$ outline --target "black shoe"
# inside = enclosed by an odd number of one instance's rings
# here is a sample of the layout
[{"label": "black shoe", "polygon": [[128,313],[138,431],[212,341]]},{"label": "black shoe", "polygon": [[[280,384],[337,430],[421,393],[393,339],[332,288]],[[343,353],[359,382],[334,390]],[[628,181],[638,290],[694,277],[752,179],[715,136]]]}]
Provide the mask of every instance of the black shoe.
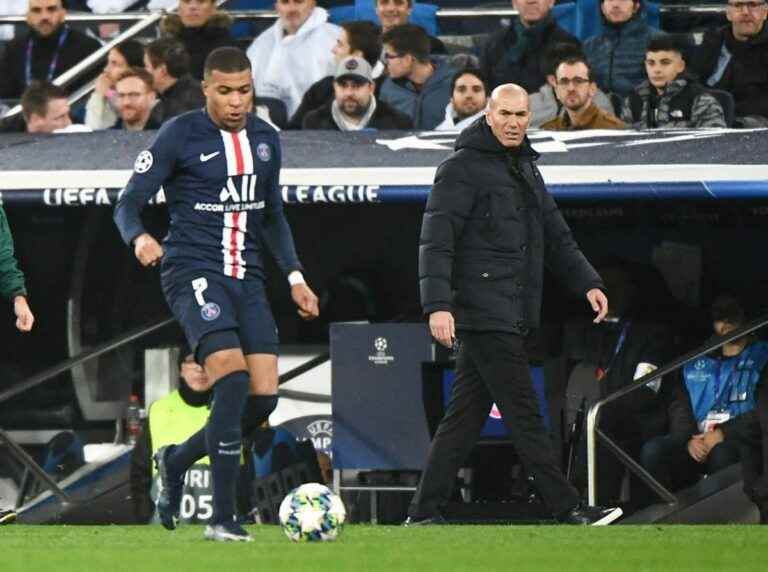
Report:
[{"label": "black shoe", "polygon": [[178,523],[184,483],[183,474],[181,477],[169,475],[166,458],[170,450],[171,446],[164,446],[159,449],[154,456],[155,465],[157,469],[159,477],[159,486],[157,502],[156,504],[160,520],[163,527],[169,530],[174,530]]},{"label": "black shoe", "polygon": [[613,507],[589,506],[580,502],[578,505],[560,517],[558,521],[563,524],[600,526],[610,524],[622,516],[623,510],[619,507]]},{"label": "black shoe", "polygon": [[15,521],[17,516],[15,511],[10,509],[6,509],[4,510],[0,510],[0,525],[10,524]]},{"label": "black shoe", "polygon": [[440,515],[436,515],[436,516],[424,518],[418,517],[409,517],[403,522],[403,526],[407,527],[416,526],[441,525],[446,525],[448,524],[444,517]]}]

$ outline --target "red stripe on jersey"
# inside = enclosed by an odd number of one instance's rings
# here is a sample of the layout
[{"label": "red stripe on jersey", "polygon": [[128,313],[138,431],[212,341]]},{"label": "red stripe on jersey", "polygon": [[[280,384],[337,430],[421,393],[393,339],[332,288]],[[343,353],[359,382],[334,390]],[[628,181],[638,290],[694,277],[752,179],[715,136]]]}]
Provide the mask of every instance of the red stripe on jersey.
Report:
[{"label": "red stripe on jersey", "polygon": [[242,150],[238,135],[235,133],[230,133],[231,138],[232,138],[235,155],[237,171],[237,175],[243,175],[245,172],[244,162]]},{"label": "red stripe on jersey", "polygon": [[[241,213],[235,211],[232,215],[232,228],[230,242],[230,254],[232,257],[232,277],[238,277],[239,266],[238,259],[238,248],[237,241],[239,230],[238,224]],[[238,171],[241,165],[238,162]],[[240,157],[239,152],[238,157]]]}]

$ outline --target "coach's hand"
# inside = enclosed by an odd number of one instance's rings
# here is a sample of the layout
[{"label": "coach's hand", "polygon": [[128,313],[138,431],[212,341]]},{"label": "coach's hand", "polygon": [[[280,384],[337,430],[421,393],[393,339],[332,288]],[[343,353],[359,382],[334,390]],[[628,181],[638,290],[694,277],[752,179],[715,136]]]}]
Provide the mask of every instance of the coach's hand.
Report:
[{"label": "coach's hand", "polygon": [[292,298],[298,307],[298,312],[301,317],[306,320],[311,320],[317,318],[319,314],[318,298],[306,283],[295,284],[291,288],[291,294]]},{"label": "coach's hand", "polygon": [[429,321],[430,332],[437,341],[448,348],[452,347],[455,336],[455,326],[454,319],[450,311],[437,311],[430,314]]},{"label": "coach's hand", "polygon": [[163,251],[161,246],[149,233],[143,233],[137,237],[134,241],[135,256],[143,266],[156,266],[159,262],[163,255]]},{"label": "coach's hand", "polygon": [[34,316],[28,304],[26,297],[22,295],[14,297],[14,312],[17,318],[16,323],[16,328],[22,332],[27,332],[31,331],[34,321]]},{"label": "coach's hand", "polygon": [[597,315],[593,321],[595,323],[600,323],[606,316],[608,312],[608,300],[604,293],[600,289],[594,288],[587,292],[586,296],[592,308],[596,313]]}]

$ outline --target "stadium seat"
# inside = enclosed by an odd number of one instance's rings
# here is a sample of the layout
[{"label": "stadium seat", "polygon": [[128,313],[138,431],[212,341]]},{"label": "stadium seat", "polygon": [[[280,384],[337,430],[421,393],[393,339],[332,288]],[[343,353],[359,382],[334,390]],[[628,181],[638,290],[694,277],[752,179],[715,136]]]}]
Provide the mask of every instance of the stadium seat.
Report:
[{"label": "stadium seat", "polygon": [[278,127],[281,129],[285,128],[288,122],[288,118],[287,109],[284,102],[277,98],[265,97],[260,97],[256,96],[253,104],[256,106],[262,105],[268,109],[271,121]]},{"label": "stadium seat", "polygon": [[[368,20],[380,25],[379,19],[376,13],[374,0],[358,0],[352,5],[337,6],[329,9],[330,21],[337,24],[345,21],[360,20]],[[409,22],[420,26],[430,35],[435,36],[439,35],[439,28],[436,15],[439,7],[433,4],[414,2],[413,9]]]},{"label": "stadium seat", "polygon": [[735,102],[733,96],[730,92],[724,90],[708,89],[707,92],[717,99],[723,109],[725,117],[726,126],[731,128],[734,124],[735,118]]}]

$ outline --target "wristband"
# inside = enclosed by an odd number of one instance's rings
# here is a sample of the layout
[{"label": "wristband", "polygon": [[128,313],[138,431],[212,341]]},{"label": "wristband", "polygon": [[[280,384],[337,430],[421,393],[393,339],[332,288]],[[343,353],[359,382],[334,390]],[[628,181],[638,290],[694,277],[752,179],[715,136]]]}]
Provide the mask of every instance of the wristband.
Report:
[{"label": "wristband", "polygon": [[288,279],[290,286],[294,286],[300,284],[305,284],[306,282],[303,275],[300,271],[296,270],[289,273]]}]

